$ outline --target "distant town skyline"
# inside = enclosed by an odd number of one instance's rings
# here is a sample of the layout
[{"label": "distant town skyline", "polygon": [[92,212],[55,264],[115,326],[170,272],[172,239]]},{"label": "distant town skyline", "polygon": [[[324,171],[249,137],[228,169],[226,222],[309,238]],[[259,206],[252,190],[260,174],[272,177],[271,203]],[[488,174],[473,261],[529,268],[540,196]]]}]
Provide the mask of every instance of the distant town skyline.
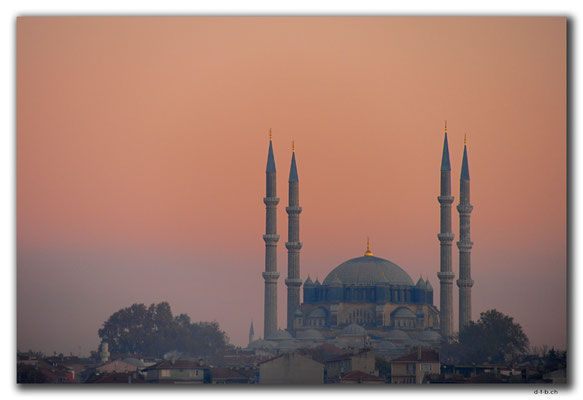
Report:
[{"label": "distant town skyline", "polygon": [[[454,205],[458,203],[463,140],[466,132],[472,180],[472,279],[472,320],[492,307],[516,319],[533,344],[566,348],[566,18],[387,18],[383,17],[329,18],[262,17],[258,18],[80,18],[24,17],[17,20],[17,345],[20,350],[89,354],[100,343],[96,332],[112,313],[131,304],[169,301],[174,314],[187,313],[193,321],[217,321],[235,345],[246,346],[251,320],[258,338],[263,336],[263,306],[265,162],[271,127],[278,175],[278,271],[278,326],[285,329],[287,253],[284,244],[287,233],[287,183],[293,139],[301,188],[301,278],[323,279],[338,264],[365,252],[367,236],[374,254],[400,265],[414,278],[429,278],[439,300],[439,178],[444,123],[447,119]],[[454,242],[459,238],[458,214],[452,211]],[[456,291],[453,308],[456,331],[458,316]],[[454,246],[453,271],[458,275],[457,251]]]}]

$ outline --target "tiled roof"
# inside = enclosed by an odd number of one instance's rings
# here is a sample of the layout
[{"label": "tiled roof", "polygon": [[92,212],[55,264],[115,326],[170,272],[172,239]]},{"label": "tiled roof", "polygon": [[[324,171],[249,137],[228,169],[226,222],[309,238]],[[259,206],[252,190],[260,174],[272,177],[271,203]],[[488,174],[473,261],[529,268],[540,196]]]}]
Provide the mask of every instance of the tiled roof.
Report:
[{"label": "tiled roof", "polygon": [[145,371],[149,370],[166,369],[203,369],[208,367],[200,365],[199,361],[185,360],[179,360],[170,361],[172,360],[165,360],[160,362],[145,369]]},{"label": "tiled roof", "polygon": [[211,368],[211,376],[213,379],[218,378],[224,379],[229,378],[236,378],[238,379],[243,378],[247,378],[246,376],[242,375],[236,371],[228,368],[218,367],[216,368]]},{"label": "tiled roof", "polygon": [[351,353],[345,353],[331,358],[326,360],[326,362],[340,361],[342,360],[349,359],[353,357],[357,356],[370,351],[370,349],[361,349],[357,354]]},{"label": "tiled roof", "polygon": [[366,373],[362,371],[357,370],[353,370],[342,375],[341,379],[344,380],[356,380],[377,381],[384,381],[384,379],[380,377]]},{"label": "tiled roof", "polygon": [[392,362],[409,362],[413,361],[432,362],[439,362],[439,355],[435,351],[427,349],[422,349],[420,358],[417,350],[411,353],[397,358],[392,360]]},{"label": "tiled roof", "polygon": [[138,375],[134,376],[134,374],[130,373],[111,373],[99,376],[95,376],[91,379],[85,383],[104,384],[126,384],[130,383],[133,384],[137,384],[146,383],[145,379]]}]

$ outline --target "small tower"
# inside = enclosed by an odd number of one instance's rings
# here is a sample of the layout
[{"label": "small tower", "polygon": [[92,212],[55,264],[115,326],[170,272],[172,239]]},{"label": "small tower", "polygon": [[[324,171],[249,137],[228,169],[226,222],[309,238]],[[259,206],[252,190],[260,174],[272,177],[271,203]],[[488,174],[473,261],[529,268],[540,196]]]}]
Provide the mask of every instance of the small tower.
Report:
[{"label": "small tower", "polygon": [[109,361],[110,359],[110,354],[108,350],[108,342],[106,337],[104,337],[100,345],[100,349],[99,356],[102,362],[104,363]]},{"label": "small tower", "polygon": [[285,244],[288,251],[288,276],[285,282],[287,289],[287,330],[293,332],[294,326],[295,312],[300,308],[300,288],[302,284],[300,277],[300,250],[303,244],[300,242],[299,217],[302,209],[299,205],[299,182],[296,163],[295,152],[295,146],[292,141],[292,155],[289,178],[289,204],[286,210],[288,217],[288,240]]},{"label": "small tower", "polygon": [[267,165],[266,170],[266,195],[264,202],[266,206],[266,232],[263,236],[265,243],[265,272],[262,274],[265,281],[264,320],[264,337],[268,337],[273,332],[277,331],[277,281],[280,275],[277,271],[277,243],[279,239],[277,232],[277,206],[279,202],[276,192],[276,170],[273,151],[271,129],[270,136]]},{"label": "small tower", "polygon": [[468,161],[466,138],[464,134],[464,149],[460,179],[460,201],[457,207],[459,214],[459,223],[460,227],[459,240],[457,244],[459,251],[459,278],[456,283],[459,288],[459,330],[468,325],[471,319],[471,289],[474,282],[471,278],[471,251],[473,244],[470,239],[470,217],[473,207],[470,203],[470,179]]},{"label": "small tower", "polygon": [[447,340],[453,336],[453,280],[455,275],[452,269],[452,242],[455,236],[452,232],[451,215],[451,209],[454,198],[451,194],[451,171],[447,133],[447,121],[445,127],[444,140],[441,164],[441,189],[438,198],[440,205],[440,233],[437,235],[440,242],[440,270],[437,274],[440,282],[440,332],[442,337]]},{"label": "small tower", "polygon": [[253,322],[251,322],[249,334],[249,345],[253,342],[254,338],[254,329]]}]

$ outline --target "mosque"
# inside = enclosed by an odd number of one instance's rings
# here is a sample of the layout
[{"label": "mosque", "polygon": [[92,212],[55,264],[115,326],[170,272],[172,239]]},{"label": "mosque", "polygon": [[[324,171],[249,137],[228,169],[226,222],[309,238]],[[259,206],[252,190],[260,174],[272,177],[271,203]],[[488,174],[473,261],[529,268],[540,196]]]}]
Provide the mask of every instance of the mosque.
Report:
[{"label": "mosque", "polygon": [[[254,329],[251,323],[248,349],[258,352],[290,351],[302,347],[311,347],[326,343],[344,348],[373,346],[379,355],[402,355],[409,346],[436,347],[453,336],[453,282],[455,274],[452,270],[452,244],[454,236],[451,230],[451,208],[454,198],[451,194],[451,171],[446,123],[441,165],[441,191],[437,199],[440,204],[440,270],[436,273],[440,283],[440,309],[433,304],[433,288],[429,280],[421,278],[415,283],[407,272],[395,263],[374,255],[367,239],[367,248],[363,255],[346,261],[332,270],[321,283],[308,278],[304,283],[300,278],[300,251],[302,247],[300,240],[299,219],[302,209],[299,203],[299,181],[294,147],[292,145],[292,156],[289,176],[288,229],[288,239],[285,245],[288,252],[288,273],[285,283],[287,287],[287,329],[279,330],[277,322],[277,283],[279,276],[276,254],[279,237],[277,232],[276,213],[279,202],[276,190],[276,172],[271,131],[266,172],[266,232],[263,236],[265,243],[265,270],[264,339],[254,340]],[[459,291],[459,330],[471,320],[471,267],[470,214],[473,208],[470,202],[469,170],[466,141],[464,137],[464,149],[460,180],[460,201],[457,207],[460,220],[460,230],[458,243],[460,272],[457,284]],[[303,302],[300,304],[300,290],[303,290]]]}]

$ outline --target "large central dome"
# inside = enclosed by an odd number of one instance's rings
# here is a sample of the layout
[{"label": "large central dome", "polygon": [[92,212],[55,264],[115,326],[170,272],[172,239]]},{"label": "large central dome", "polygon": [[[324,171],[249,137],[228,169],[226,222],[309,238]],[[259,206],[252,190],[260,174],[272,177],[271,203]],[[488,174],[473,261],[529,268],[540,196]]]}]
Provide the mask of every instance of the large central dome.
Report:
[{"label": "large central dome", "polygon": [[323,282],[324,285],[329,285],[339,281],[344,285],[373,285],[378,284],[401,285],[414,285],[410,276],[401,268],[397,265],[387,260],[370,255],[354,258],[343,263],[330,272]]}]

